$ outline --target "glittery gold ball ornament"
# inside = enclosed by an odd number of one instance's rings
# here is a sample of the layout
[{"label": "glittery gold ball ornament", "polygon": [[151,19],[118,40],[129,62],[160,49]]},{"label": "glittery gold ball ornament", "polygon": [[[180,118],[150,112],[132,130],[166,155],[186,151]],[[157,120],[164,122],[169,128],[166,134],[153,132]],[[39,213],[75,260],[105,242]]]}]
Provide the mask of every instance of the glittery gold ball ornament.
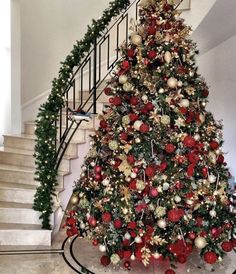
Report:
[{"label": "glittery gold ball ornament", "polygon": [[132,34],[131,37],[131,41],[133,44],[138,46],[139,45],[142,43],[142,37],[140,35],[136,34]]},{"label": "glittery gold ball ornament", "polygon": [[116,141],[112,140],[113,141],[110,141],[108,145],[111,150],[116,150],[118,147],[118,143]]},{"label": "glittery gold ball ornament", "polygon": [[166,52],[165,52],[164,56],[164,60],[169,64],[171,62],[172,58],[172,56],[170,52],[168,51]]},{"label": "glittery gold ball ornament", "polygon": [[73,204],[77,204],[79,200],[78,196],[77,195],[73,195],[70,200],[71,203]]},{"label": "glittery gold ball ornament", "polygon": [[143,122],[139,120],[135,121],[135,122],[133,126],[135,130],[139,130],[141,125],[143,124]]},{"label": "glittery gold ball ornament", "polygon": [[120,75],[119,78],[119,83],[121,84],[125,84],[126,83],[128,79],[126,75]]},{"label": "glittery gold ball ornament", "polygon": [[182,107],[186,107],[185,108],[189,107],[190,103],[188,99],[182,99],[180,102],[180,106]]},{"label": "glittery gold ball ornament", "polygon": [[130,123],[130,119],[128,115],[126,115],[122,117],[122,124],[127,125]]},{"label": "glittery gold ball ornament", "polygon": [[199,236],[195,239],[194,243],[197,248],[202,249],[205,247],[206,247],[207,243],[206,239],[203,237]]},{"label": "glittery gold ball ornament", "polygon": [[170,123],[170,117],[167,115],[162,115],[161,118],[161,123],[165,125],[169,125]]},{"label": "glittery gold ball ornament", "polygon": [[123,84],[123,90],[127,92],[134,90],[133,89],[133,85],[131,83],[127,82]]},{"label": "glittery gold ball ornament", "polygon": [[173,88],[173,89],[177,87],[178,82],[176,78],[172,77],[168,79],[167,84],[169,88]]}]

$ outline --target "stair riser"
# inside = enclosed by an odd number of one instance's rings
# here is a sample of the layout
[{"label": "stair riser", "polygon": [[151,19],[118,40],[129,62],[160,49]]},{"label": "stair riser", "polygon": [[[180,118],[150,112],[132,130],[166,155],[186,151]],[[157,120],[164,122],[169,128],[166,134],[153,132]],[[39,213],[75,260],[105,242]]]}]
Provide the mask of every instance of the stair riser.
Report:
[{"label": "stair riser", "polygon": [[35,140],[31,139],[22,138],[18,138],[13,136],[4,136],[4,147],[10,148],[14,148],[26,150],[34,150],[35,142]]},{"label": "stair riser", "polygon": [[[35,167],[34,158],[32,155],[24,155],[15,153],[1,152],[0,150],[0,163],[5,164],[14,165],[18,165],[28,167]],[[63,159],[60,165],[59,170],[62,171],[69,171],[70,167],[69,162],[69,160],[65,159]]]},{"label": "stair riser", "polygon": [[0,223],[8,223],[27,224],[41,224],[41,220],[39,219],[40,215],[40,213],[35,211],[31,209],[27,209],[9,208],[0,208]]},{"label": "stair riser", "polygon": [[27,189],[11,189],[7,188],[9,189],[0,189],[0,201],[5,202],[25,203],[29,204],[33,204],[34,199],[34,195],[36,191],[37,190]]},{"label": "stair riser", "polygon": [[[76,142],[80,143],[85,141],[85,131],[82,129],[80,129],[76,131],[72,139],[72,142],[76,143]],[[30,135],[34,135],[35,129],[35,125],[31,123],[27,124],[25,124],[25,133]],[[58,132],[58,136],[57,136],[59,139],[59,129]],[[63,128],[63,133],[65,129],[66,128]]]},{"label": "stair riser", "polygon": [[0,230],[0,245],[20,245],[24,246],[29,245],[27,246],[33,245],[37,245],[50,246],[51,244],[51,231],[47,230]]}]

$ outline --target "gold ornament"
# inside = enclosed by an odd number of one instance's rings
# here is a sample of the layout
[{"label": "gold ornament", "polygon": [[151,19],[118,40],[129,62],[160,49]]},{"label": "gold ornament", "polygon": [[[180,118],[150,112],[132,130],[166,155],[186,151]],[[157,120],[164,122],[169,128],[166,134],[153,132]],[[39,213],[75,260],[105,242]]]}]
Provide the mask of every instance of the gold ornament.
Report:
[{"label": "gold ornament", "polygon": [[167,224],[165,220],[163,219],[161,219],[157,221],[157,224],[159,228],[164,229],[166,228]]},{"label": "gold ornament", "polygon": [[111,150],[116,150],[118,147],[118,143],[114,140],[112,141],[110,141],[108,145]]},{"label": "gold ornament", "polygon": [[130,123],[130,119],[128,115],[126,115],[122,117],[122,124],[124,125],[128,125]]},{"label": "gold ornament", "polygon": [[161,118],[161,123],[164,125],[169,125],[170,123],[170,117],[167,115],[162,115]]},{"label": "gold ornament", "polygon": [[128,79],[126,75],[120,75],[119,78],[119,83],[121,84],[125,84],[126,83]]},{"label": "gold ornament", "polygon": [[166,52],[165,52],[164,56],[164,60],[169,64],[171,62],[172,58],[172,56],[170,52],[168,51]]},{"label": "gold ornament", "polygon": [[140,35],[136,34],[132,34],[131,37],[131,42],[135,45],[139,46],[142,42],[142,37]]},{"label": "gold ornament", "polygon": [[207,243],[206,239],[203,237],[199,236],[195,239],[194,243],[197,248],[202,249],[205,247],[206,247]]},{"label": "gold ornament", "polygon": [[78,203],[79,199],[77,195],[73,195],[70,200],[71,203],[75,205],[76,204]]},{"label": "gold ornament", "polygon": [[183,107],[188,108],[190,104],[190,103],[188,99],[182,99],[180,102],[180,106]]},{"label": "gold ornament", "polygon": [[176,78],[172,77],[168,79],[167,83],[168,87],[173,88],[173,89],[177,87],[178,82]]},{"label": "gold ornament", "polygon": [[133,86],[131,83],[127,82],[123,84],[123,90],[127,92],[132,91],[134,87]]}]

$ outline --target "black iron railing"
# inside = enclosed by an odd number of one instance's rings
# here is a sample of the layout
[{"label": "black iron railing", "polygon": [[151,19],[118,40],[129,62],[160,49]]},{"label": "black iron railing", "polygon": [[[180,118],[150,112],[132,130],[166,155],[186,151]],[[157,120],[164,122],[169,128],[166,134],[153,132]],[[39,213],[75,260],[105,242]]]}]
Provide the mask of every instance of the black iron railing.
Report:
[{"label": "black iron railing", "polygon": [[69,110],[71,108],[75,110],[79,109],[87,113],[88,112],[97,113],[97,101],[103,92],[101,89],[102,85],[106,79],[108,79],[110,74],[120,57],[118,49],[120,44],[128,41],[130,19],[133,18],[137,19],[138,15],[138,5],[141,0],[134,0],[122,15],[109,27],[101,38],[97,40],[95,39],[93,48],[92,48],[78,68],[74,71],[69,82],[64,92],[65,107],[60,109],[59,118],[56,125],[59,129],[59,135],[57,138],[57,160],[56,169],[58,169],[65,152],[75,133],[83,121],[77,122],[74,120],[70,119]]}]

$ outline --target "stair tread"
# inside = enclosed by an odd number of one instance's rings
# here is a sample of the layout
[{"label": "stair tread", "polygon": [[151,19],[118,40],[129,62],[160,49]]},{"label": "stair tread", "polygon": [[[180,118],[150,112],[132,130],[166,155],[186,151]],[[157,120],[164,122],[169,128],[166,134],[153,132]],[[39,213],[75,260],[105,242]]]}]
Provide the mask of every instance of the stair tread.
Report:
[{"label": "stair tread", "polygon": [[35,170],[33,167],[20,166],[16,165],[2,164],[1,162],[0,166],[0,170],[9,170],[20,171],[32,173],[33,172],[34,174]]},{"label": "stair tread", "polygon": [[7,137],[22,138],[33,140],[35,140],[35,135],[34,135],[23,133],[19,134],[4,134],[3,136]]},{"label": "stair tread", "polygon": [[37,186],[36,185],[24,184],[16,183],[0,182],[0,189],[23,189],[36,190]]},{"label": "stair tread", "polygon": [[34,151],[20,149],[14,148],[4,147],[0,147],[0,152],[12,153],[17,154],[31,156],[34,154]]},{"label": "stair tread", "polygon": [[[9,223],[0,223],[0,231],[3,230],[44,230],[41,227],[41,225],[33,224],[25,224]],[[45,231],[47,231],[46,229]]]},{"label": "stair tread", "polygon": [[0,208],[15,209],[32,209],[32,206],[34,205],[30,204],[17,203],[13,202],[4,202],[0,201]]}]

